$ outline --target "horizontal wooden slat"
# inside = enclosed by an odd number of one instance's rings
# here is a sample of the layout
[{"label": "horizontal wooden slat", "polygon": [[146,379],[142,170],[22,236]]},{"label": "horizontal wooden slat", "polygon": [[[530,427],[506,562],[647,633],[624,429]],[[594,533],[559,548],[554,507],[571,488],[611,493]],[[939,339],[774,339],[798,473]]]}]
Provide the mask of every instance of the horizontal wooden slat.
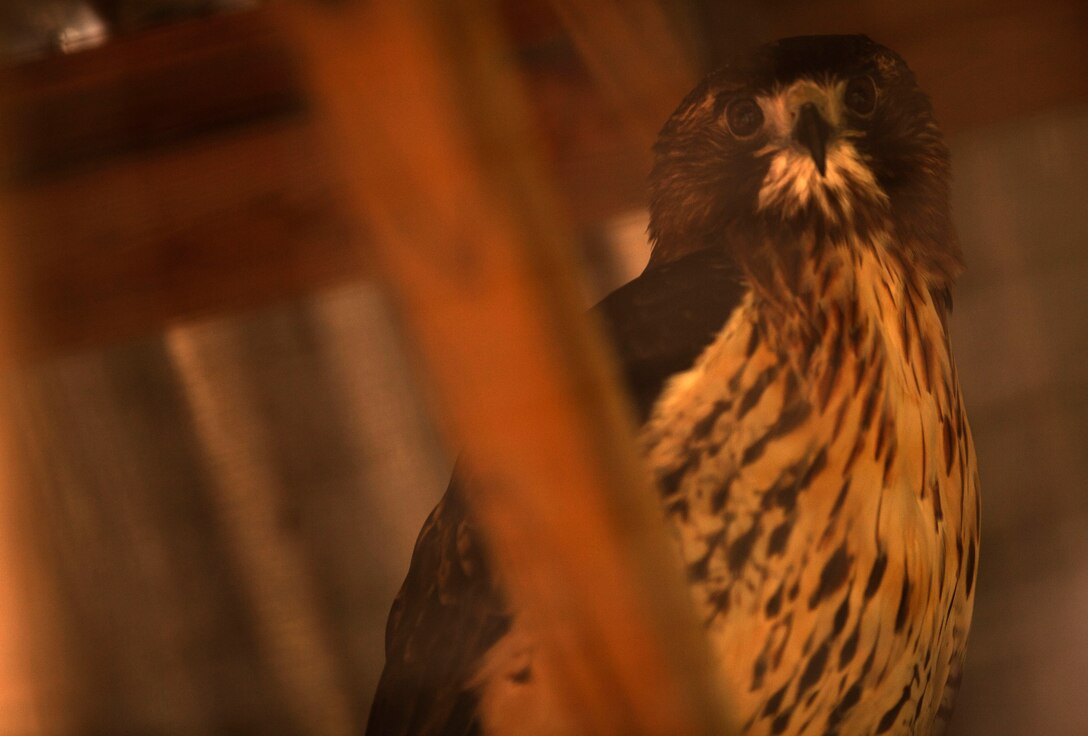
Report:
[{"label": "horizontal wooden slat", "polygon": [[16,286],[16,324],[22,328],[22,357],[35,358],[160,331],[187,318],[254,307],[363,277],[364,269],[358,225],[345,212],[323,148],[311,127],[288,120],[209,139],[196,144],[135,158],[125,158],[67,177],[0,191],[0,203],[9,214],[7,227],[18,250],[10,254]]},{"label": "horizontal wooden slat", "polygon": [[304,91],[299,87],[289,50],[264,19],[264,13],[247,13],[201,19],[153,29],[134,36],[119,38],[104,46],[68,56],[55,56],[0,70],[0,108],[4,113],[9,145],[0,148],[0,182],[16,182],[56,174],[69,169],[160,146],[179,143],[211,131],[271,117],[298,113],[305,108]]},{"label": "horizontal wooden slat", "polygon": [[21,334],[20,355],[31,359],[161,331],[182,319],[258,306],[363,276],[358,224],[341,206],[328,159],[306,115],[306,98],[289,45],[264,11],[191,20],[118,39],[103,47],[69,56],[56,56],[0,70],[0,131],[0,203],[7,213],[15,316]]}]

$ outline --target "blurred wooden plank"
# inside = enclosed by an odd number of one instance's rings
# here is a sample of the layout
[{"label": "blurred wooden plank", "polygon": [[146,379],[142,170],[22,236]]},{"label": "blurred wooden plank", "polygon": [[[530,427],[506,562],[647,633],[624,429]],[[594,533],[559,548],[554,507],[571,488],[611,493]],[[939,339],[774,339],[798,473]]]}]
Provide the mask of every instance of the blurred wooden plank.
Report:
[{"label": "blurred wooden plank", "polygon": [[551,0],[605,94],[617,108],[634,144],[649,152],[664,122],[700,76],[693,39],[682,37],[659,0]]},{"label": "blurred wooden plank", "polygon": [[305,114],[305,97],[288,44],[262,12],[208,18],[153,30],[91,51],[0,70],[0,112],[6,122],[0,150],[0,205],[7,211],[20,355],[27,360],[162,331],[180,320],[263,305],[363,277],[359,225],[343,210],[326,152]]},{"label": "blurred wooden plank", "polygon": [[578,304],[572,257],[524,143],[522,113],[512,81],[498,63],[500,47],[479,2],[453,2],[428,16],[424,2],[380,2],[285,6],[284,27],[296,30],[344,166],[353,171],[350,194],[374,224],[376,253],[427,364],[452,438],[464,446],[465,462],[475,480],[470,499],[526,623],[541,639],[542,666],[533,675],[553,685],[570,714],[591,734],[725,733],[705,655],[653,497],[627,435],[625,415],[604,359]]},{"label": "blurred wooden plank", "polygon": [[0,107],[6,116],[9,145],[0,149],[0,183],[35,179],[128,154],[182,142],[213,131],[269,118],[299,114],[306,106],[289,51],[265,19],[264,12],[210,17],[156,28],[78,54],[54,56],[0,70]]},{"label": "blurred wooden plank", "polygon": [[[573,220],[590,226],[647,203],[646,179],[653,162],[652,146],[664,122],[700,75],[695,39],[683,32],[688,27],[678,21],[685,4],[664,5],[657,0],[540,0],[549,4],[569,35],[584,67],[568,64],[558,68],[551,59],[539,59],[522,70],[530,85],[532,101],[546,137],[553,143],[552,173],[559,181],[564,203]],[[579,135],[562,137],[555,132],[557,128],[575,128]]]},{"label": "blurred wooden plank", "polygon": [[215,137],[187,147],[134,158],[47,182],[0,191],[0,202],[10,214],[7,226],[19,246],[12,255],[22,356],[31,359],[156,332],[187,318],[260,306],[361,277],[365,272],[357,224],[346,215],[324,151],[312,128],[288,121],[239,131],[239,135]]},{"label": "blurred wooden plank", "polygon": [[[5,226],[12,212],[0,205],[0,376],[4,376],[4,386],[0,390],[0,733],[33,736],[61,733],[66,729],[71,715],[67,710],[71,672],[68,661],[62,655],[61,633],[56,616],[58,601],[50,572],[46,567],[36,532],[38,519],[25,476],[28,470],[21,454],[13,417],[14,329],[12,289],[13,277],[9,259],[13,244],[12,234]],[[0,118],[0,134],[5,122]]]},{"label": "blurred wooden plank", "polygon": [[617,213],[630,209],[632,202],[644,202],[646,178],[651,160],[651,151],[642,130],[625,122],[618,105],[606,97],[549,0],[500,3],[504,25],[516,50],[517,69],[524,86],[529,90],[528,100],[545,164],[552,179],[563,183],[559,195],[566,212],[581,227],[593,230]]},{"label": "blurred wooden plank", "polygon": [[247,606],[253,630],[273,681],[296,728],[315,736],[345,736],[360,732],[359,714],[352,713],[353,694],[349,692],[319,595],[319,586],[306,550],[296,534],[285,531],[283,519],[291,507],[290,496],[264,433],[259,430],[263,417],[253,395],[247,391],[244,355],[234,335],[217,324],[171,330],[165,341],[193,420],[194,431],[213,482],[212,510]]},{"label": "blurred wooden plank", "polygon": [[564,185],[559,193],[567,213],[578,225],[590,229],[645,198],[645,186],[651,152],[640,130],[625,123],[618,106],[605,97],[550,0],[500,3],[504,25],[516,50],[517,69],[524,86],[530,91],[528,102],[549,175]]}]

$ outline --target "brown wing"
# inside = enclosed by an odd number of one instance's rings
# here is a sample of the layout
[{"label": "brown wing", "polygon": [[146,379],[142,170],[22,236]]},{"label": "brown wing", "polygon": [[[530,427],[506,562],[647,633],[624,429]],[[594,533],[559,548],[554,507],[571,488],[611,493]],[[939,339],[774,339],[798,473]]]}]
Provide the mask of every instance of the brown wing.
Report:
[{"label": "brown wing", "polygon": [[386,632],[386,663],[371,710],[366,733],[372,736],[451,736],[478,733],[475,694],[466,686],[484,653],[508,630],[510,623],[502,598],[495,586],[484,555],[461,498],[459,478],[456,472],[447,492],[426,521],[416,544],[408,574],[393,604]]}]

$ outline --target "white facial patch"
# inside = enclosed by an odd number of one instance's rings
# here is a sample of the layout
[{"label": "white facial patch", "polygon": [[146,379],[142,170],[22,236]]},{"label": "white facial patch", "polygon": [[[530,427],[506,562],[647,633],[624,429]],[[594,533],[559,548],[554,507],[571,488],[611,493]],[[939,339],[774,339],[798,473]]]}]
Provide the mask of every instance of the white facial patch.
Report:
[{"label": "white facial patch", "polygon": [[[844,113],[842,99],[846,82],[817,83],[811,80],[801,80],[768,96],[757,97],[757,101],[763,111],[770,140],[756,155],[770,158],[769,167],[760,188],[757,205],[760,211],[773,208],[790,215],[815,203],[828,219],[849,218],[853,210],[855,193],[862,191],[870,198],[887,201],[871,170],[862,158],[852,140],[858,133],[844,129]],[[831,128],[825,159],[825,173],[821,175],[809,151],[792,137],[798,111],[805,103],[812,103]]]}]

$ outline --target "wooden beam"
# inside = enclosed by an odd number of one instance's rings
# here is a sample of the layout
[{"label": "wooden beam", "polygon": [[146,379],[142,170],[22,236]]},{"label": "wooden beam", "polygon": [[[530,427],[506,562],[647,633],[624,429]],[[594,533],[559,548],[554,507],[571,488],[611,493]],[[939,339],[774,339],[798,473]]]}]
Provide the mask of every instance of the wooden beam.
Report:
[{"label": "wooden beam", "polygon": [[589,734],[728,733],[700,631],[693,621],[674,553],[666,541],[659,511],[630,440],[630,426],[599,343],[581,313],[571,250],[526,143],[519,93],[500,60],[506,55],[482,3],[375,1],[284,6],[284,27],[296,31],[343,167],[350,172],[349,195],[374,225],[376,258],[400,304],[437,393],[440,413],[474,480],[468,496],[525,625],[539,637],[542,661],[533,674],[556,689],[564,711]]},{"label": "wooden beam", "polygon": [[[0,390],[0,733],[25,734],[29,736],[63,733],[69,728],[71,681],[69,662],[63,655],[63,634],[56,615],[58,602],[55,596],[54,580],[42,554],[39,520],[26,477],[28,471],[14,420],[19,381],[15,363],[11,254],[14,250],[12,234],[5,226],[12,213],[0,205],[0,374],[6,377],[4,390]],[[0,138],[5,123],[0,119]]]},{"label": "wooden beam", "polygon": [[586,69],[568,65],[550,68],[547,59],[536,62],[536,67],[524,69],[541,122],[568,126],[572,113],[583,123],[573,127],[590,132],[555,150],[551,165],[567,210],[576,222],[592,226],[628,210],[644,207],[648,198],[646,182],[653,161],[652,146],[665,121],[700,76],[697,45],[681,15],[685,4],[664,5],[657,0],[546,0],[560,19]]},{"label": "wooden beam", "polygon": [[634,144],[648,153],[665,121],[701,75],[693,40],[681,36],[675,20],[667,15],[660,0],[551,0],[587,64],[595,75],[605,95],[616,107]]},{"label": "wooden beam", "polygon": [[344,209],[325,148],[305,111],[307,93],[299,78],[288,43],[262,11],[193,21],[155,30],[76,55],[54,57],[0,71],[0,113],[5,123],[0,149],[0,205],[7,214],[19,357],[31,360],[160,332],[181,321],[265,305],[366,276],[360,224]]},{"label": "wooden beam", "polygon": [[33,181],[124,156],[176,145],[208,134],[252,122],[301,114],[305,108],[305,93],[299,84],[289,50],[261,11],[204,18],[152,29],[132,36],[119,38],[101,47],[70,55],[59,55],[0,69],[0,105],[6,118],[5,126],[11,145],[0,148],[0,184]]},{"label": "wooden beam", "polygon": [[159,332],[176,323],[208,315],[257,307],[363,277],[367,271],[358,223],[345,212],[336,181],[330,177],[327,154],[312,128],[287,121],[247,129],[236,135],[214,137],[182,147],[113,162],[68,176],[0,191],[0,206],[10,213],[6,226],[17,244],[12,254],[20,358],[31,360]]}]

